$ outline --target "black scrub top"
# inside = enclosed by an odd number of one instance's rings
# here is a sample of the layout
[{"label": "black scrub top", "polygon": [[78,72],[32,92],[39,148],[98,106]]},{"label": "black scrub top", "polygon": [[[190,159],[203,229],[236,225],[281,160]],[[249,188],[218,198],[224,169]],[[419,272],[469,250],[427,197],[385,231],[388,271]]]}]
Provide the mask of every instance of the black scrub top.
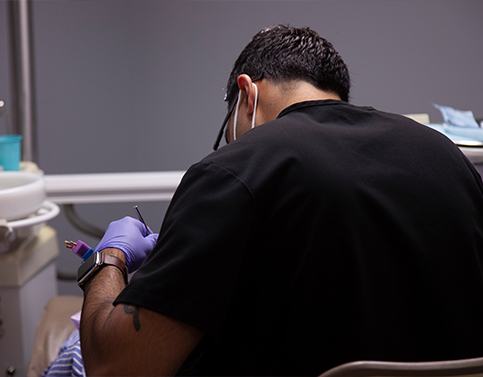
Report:
[{"label": "black scrub top", "polygon": [[217,375],[315,375],[344,362],[359,360],[425,361],[483,356],[483,202],[481,178],[457,147],[443,135],[404,117],[338,101],[325,100],[303,102],[287,107],[275,120],[258,127],[194,165],[187,171],[167,211],[156,247],[116,301],[146,308],[194,326],[205,332],[204,338],[182,367],[178,374]]}]

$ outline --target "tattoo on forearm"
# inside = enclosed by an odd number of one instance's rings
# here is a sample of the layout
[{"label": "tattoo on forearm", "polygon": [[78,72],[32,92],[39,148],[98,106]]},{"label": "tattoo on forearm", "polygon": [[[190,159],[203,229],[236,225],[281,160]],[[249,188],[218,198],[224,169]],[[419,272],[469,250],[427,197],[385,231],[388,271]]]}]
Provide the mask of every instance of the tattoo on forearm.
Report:
[{"label": "tattoo on forearm", "polygon": [[141,324],[139,315],[139,311],[137,307],[129,305],[123,305],[124,311],[125,313],[133,316],[133,324],[136,331],[136,332],[140,331],[141,328]]}]

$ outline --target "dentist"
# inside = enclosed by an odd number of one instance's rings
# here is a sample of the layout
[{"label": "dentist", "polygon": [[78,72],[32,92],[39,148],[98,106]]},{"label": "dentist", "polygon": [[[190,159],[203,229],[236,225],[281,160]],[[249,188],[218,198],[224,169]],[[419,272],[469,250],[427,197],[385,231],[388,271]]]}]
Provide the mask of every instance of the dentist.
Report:
[{"label": "dentist", "polygon": [[[350,78],[346,64],[331,44],[312,30],[279,25],[259,31],[239,55],[226,85],[228,112],[215,144],[217,150],[223,135],[228,143],[188,169],[165,215],[158,239],[137,220],[126,218],[112,223],[97,248],[98,254],[79,269],[79,280],[85,293],[81,324],[81,345],[88,376],[241,375],[317,375],[341,363],[357,360],[423,361],[483,356],[483,186],[480,176],[458,148],[444,136],[405,117],[349,103]],[[139,269],[127,284],[127,272]]]}]

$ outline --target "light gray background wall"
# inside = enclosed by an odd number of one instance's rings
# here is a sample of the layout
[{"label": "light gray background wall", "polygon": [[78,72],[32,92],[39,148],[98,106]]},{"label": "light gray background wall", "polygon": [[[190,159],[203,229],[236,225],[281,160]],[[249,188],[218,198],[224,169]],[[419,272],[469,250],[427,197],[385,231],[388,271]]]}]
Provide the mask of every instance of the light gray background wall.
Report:
[{"label": "light gray background wall", "polygon": [[[279,23],[312,27],[335,44],[349,66],[353,79],[352,101],[357,104],[371,105],[384,110],[402,113],[428,112],[435,121],[441,120],[432,107],[433,102],[452,105],[483,115],[483,20],[483,0],[358,0],[280,1],[43,0],[38,0],[33,6],[39,153],[38,163],[47,174],[70,173],[177,170],[184,169],[210,152],[212,143],[225,112],[223,97],[226,79],[238,54],[254,33],[264,26]],[[80,206],[80,214],[103,227],[112,219],[133,212],[128,204]],[[6,49],[6,2],[0,0],[0,98],[8,96],[8,75]],[[155,229],[161,224],[166,206],[160,202],[142,206],[148,221]],[[59,232],[60,239],[84,237],[68,225],[62,215],[51,223]],[[65,252],[59,259],[59,269],[73,271],[79,261]],[[60,286],[62,292],[76,291],[73,284]],[[6,132],[5,115],[0,121],[0,132]]]}]

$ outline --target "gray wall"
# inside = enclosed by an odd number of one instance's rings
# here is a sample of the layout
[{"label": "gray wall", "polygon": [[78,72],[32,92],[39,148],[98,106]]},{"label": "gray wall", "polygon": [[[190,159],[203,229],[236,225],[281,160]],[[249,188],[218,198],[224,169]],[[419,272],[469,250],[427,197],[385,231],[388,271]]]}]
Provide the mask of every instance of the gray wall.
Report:
[{"label": "gray wall", "polygon": [[[185,169],[211,151],[212,143],[224,114],[223,89],[234,60],[253,34],[263,26],[280,23],[312,27],[333,42],[349,65],[353,81],[352,101],[357,104],[371,105],[384,110],[402,113],[429,112],[435,121],[441,120],[432,107],[433,102],[453,105],[483,115],[483,76],[481,68],[483,60],[483,0],[359,0],[277,1],[47,0],[34,2],[34,29],[39,146],[39,164],[47,174],[165,170]],[[132,212],[128,204],[84,206],[79,208],[82,215],[103,227],[113,218]],[[5,1],[0,0],[0,98],[8,95],[7,57],[5,47]],[[154,203],[142,206],[149,222],[155,229],[161,224],[166,204]],[[51,223],[58,229],[61,239],[82,237],[60,217]],[[72,271],[79,262],[66,253],[59,260],[59,269]],[[0,133],[5,131],[5,121],[0,119]],[[70,291],[72,286],[61,285],[63,292]]]}]

